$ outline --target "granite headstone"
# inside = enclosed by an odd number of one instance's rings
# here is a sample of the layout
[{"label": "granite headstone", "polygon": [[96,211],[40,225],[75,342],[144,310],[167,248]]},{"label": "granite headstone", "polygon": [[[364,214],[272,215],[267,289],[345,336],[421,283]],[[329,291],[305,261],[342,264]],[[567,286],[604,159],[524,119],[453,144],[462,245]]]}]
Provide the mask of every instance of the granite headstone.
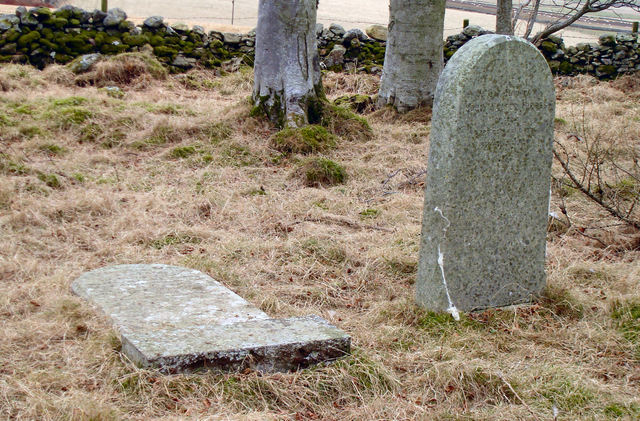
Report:
[{"label": "granite headstone", "polygon": [[433,311],[448,311],[458,318],[458,311],[471,311],[526,302],[541,292],[545,285],[545,255],[555,104],[554,86],[550,70],[543,56],[531,43],[513,36],[484,35],[467,43],[451,58],[441,76],[435,93],[426,184],[421,245],[416,288],[416,299],[419,304]]}]

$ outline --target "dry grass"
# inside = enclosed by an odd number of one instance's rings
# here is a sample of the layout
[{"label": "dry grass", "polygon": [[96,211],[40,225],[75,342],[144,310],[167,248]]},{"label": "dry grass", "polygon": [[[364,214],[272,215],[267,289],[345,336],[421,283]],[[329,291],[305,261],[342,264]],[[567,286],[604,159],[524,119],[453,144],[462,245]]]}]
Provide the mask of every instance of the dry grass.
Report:
[{"label": "dry grass", "polygon": [[[369,118],[373,133],[366,142],[341,142],[324,156],[342,164],[349,176],[346,183],[330,187],[308,187],[298,170],[304,158],[294,153],[286,159],[268,143],[273,131],[263,120],[248,118],[251,73],[245,72],[211,80],[202,91],[186,87],[183,77],[149,78],[142,87],[122,85],[127,95],[118,100],[93,87],[78,87],[62,73],[42,73],[18,66],[0,67],[0,80],[7,89],[0,100],[0,379],[0,418],[19,419],[350,419],[553,419],[556,410],[558,419],[637,419],[640,415],[640,350],[637,314],[640,304],[638,251],[629,245],[635,233],[614,223],[601,210],[576,193],[564,198],[574,229],[550,231],[548,246],[548,290],[537,305],[471,314],[458,323],[415,307],[412,299],[421,221],[423,171],[427,156],[429,125],[425,110],[412,119]],[[73,279],[85,271],[105,265],[156,261],[205,271],[276,318],[317,313],[353,335],[354,355],[337,363],[289,374],[204,374],[164,376],[152,370],[139,370],[119,353],[119,342],[108,321],[68,290]],[[640,103],[613,85],[578,78],[559,91],[558,116],[567,122],[558,129],[558,141],[585,125],[604,139],[637,146],[640,129]],[[327,91],[331,97],[352,93],[374,94],[377,81],[370,76],[329,74]],[[555,191],[551,210],[558,211],[559,195]],[[202,84],[206,73],[193,77]]]}]

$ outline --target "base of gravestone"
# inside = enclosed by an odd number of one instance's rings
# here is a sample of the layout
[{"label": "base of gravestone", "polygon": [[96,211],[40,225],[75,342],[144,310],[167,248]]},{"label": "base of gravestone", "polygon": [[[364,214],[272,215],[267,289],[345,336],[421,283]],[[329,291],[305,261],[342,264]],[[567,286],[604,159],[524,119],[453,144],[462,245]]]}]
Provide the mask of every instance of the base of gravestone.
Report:
[{"label": "base of gravestone", "polygon": [[166,373],[190,372],[203,369],[222,371],[236,371],[248,368],[263,372],[278,372],[294,370],[337,359],[350,354],[350,336],[318,316],[311,316],[286,319],[273,319],[205,274],[195,270],[174,266],[156,265],[122,265],[103,268],[85,273],[72,283],[73,292],[91,302],[110,317],[121,336],[123,353],[140,367],[156,368]]}]

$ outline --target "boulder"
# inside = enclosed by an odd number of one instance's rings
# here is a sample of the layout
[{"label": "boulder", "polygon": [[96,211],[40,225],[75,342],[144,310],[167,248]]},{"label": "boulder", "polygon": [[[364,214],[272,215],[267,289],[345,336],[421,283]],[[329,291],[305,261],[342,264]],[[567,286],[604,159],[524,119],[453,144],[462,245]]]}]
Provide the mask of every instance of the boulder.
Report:
[{"label": "boulder", "polygon": [[23,25],[34,27],[38,25],[39,21],[33,13],[29,12],[27,12],[20,17],[20,20]]},{"label": "boulder", "polygon": [[479,35],[480,33],[485,31],[483,28],[477,25],[469,25],[463,29],[462,33],[468,37],[474,37]]},{"label": "boulder", "polygon": [[599,44],[602,46],[615,46],[616,44],[616,35],[614,34],[606,34],[599,37]]},{"label": "boulder", "polygon": [[196,59],[192,58],[185,57],[181,55],[179,55],[170,63],[174,66],[184,69],[189,69],[195,66],[196,62]]},{"label": "boulder", "polygon": [[127,14],[122,9],[118,8],[114,8],[109,10],[106,16],[103,21],[103,25],[106,27],[114,27],[118,26],[127,19]]},{"label": "boulder", "polygon": [[163,26],[164,26],[163,17],[161,16],[152,16],[148,18],[143,22],[143,26],[153,29],[157,29]]},{"label": "boulder", "polygon": [[346,33],[345,29],[340,25],[336,24],[331,24],[329,28],[329,31],[335,35],[341,37]]},{"label": "boulder", "polygon": [[[70,5],[64,5],[57,10],[57,12],[61,12],[68,18],[81,18],[82,16],[85,12],[82,8],[76,6]],[[120,10],[122,9],[117,9]]]},{"label": "boulder", "polygon": [[107,16],[107,13],[97,9],[93,9],[95,10],[91,13],[91,18],[94,24],[101,24]]},{"label": "boulder", "polygon": [[0,31],[5,31],[10,29],[14,26],[16,26],[20,24],[20,18],[19,18],[15,15],[3,15],[1,16],[0,17]]},{"label": "boulder", "polygon": [[347,51],[345,47],[339,44],[336,44],[328,55],[324,58],[323,62],[326,68],[330,69],[340,67],[344,64],[344,58],[346,51]]},{"label": "boulder", "polygon": [[241,34],[231,33],[223,33],[223,40],[225,44],[238,44],[240,43],[242,39],[242,35]]},{"label": "boulder", "polygon": [[222,33],[217,31],[210,31],[209,34],[209,38],[217,40],[222,41],[223,39],[224,38]]},{"label": "boulder", "polygon": [[51,17],[52,13],[52,12],[49,8],[43,7],[38,7],[31,10],[31,13],[35,14],[38,18],[38,19],[43,20],[49,17]]},{"label": "boulder", "polygon": [[616,36],[616,41],[619,43],[633,43],[636,41],[636,37],[634,35],[626,33],[618,33]]},{"label": "boulder", "polygon": [[187,24],[183,23],[180,23],[182,22],[171,25],[171,26],[175,31],[183,33],[189,31],[189,27]]},{"label": "boulder", "polygon": [[69,64],[69,69],[73,72],[77,74],[82,73],[87,71],[98,61],[103,57],[101,54],[95,53],[93,54],[87,54],[80,57],[75,60]]},{"label": "boulder", "polygon": [[373,39],[380,41],[386,41],[388,36],[388,28],[382,25],[373,25],[368,27],[367,27],[365,31],[368,36]]},{"label": "boulder", "polygon": [[562,38],[555,35],[549,35],[546,39],[550,41],[559,46],[565,45],[564,44],[564,42]]},{"label": "boulder", "polygon": [[590,51],[591,47],[591,45],[587,43],[577,43],[575,47],[580,51],[586,52]]},{"label": "boulder", "polygon": [[359,29],[351,29],[344,34],[343,39],[343,44],[347,44],[351,42],[352,40],[356,39],[359,41],[363,41],[367,40],[367,36]]}]

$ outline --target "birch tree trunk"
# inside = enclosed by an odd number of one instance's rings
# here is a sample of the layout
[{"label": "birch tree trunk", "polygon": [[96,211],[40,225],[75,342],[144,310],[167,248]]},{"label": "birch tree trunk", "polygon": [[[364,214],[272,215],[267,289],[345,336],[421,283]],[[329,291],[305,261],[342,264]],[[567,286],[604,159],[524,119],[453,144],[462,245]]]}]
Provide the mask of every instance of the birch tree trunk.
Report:
[{"label": "birch tree trunk", "polygon": [[514,34],[512,18],[512,0],[497,0],[496,27],[496,33],[501,34],[510,35]]},{"label": "birch tree trunk", "polygon": [[300,127],[310,122],[315,124],[320,118],[323,95],[315,29],[317,0],[260,0],[256,36],[253,101],[255,106],[260,108],[277,127]]},{"label": "birch tree trunk", "polygon": [[445,0],[391,0],[389,30],[378,102],[379,106],[392,105],[401,113],[421,105],[431,105],[437,82],[443,67],[443,36]]}]

